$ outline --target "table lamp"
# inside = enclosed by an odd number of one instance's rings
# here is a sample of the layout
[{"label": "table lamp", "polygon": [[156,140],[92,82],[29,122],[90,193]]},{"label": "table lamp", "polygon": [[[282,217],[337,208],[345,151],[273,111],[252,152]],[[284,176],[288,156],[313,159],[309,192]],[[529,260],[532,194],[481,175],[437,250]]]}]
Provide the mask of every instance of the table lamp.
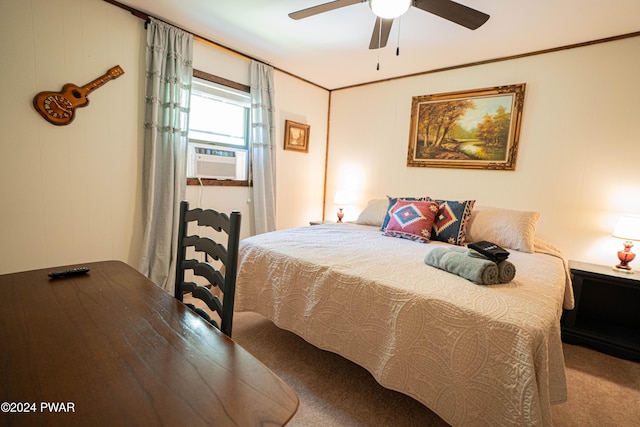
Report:
[{"label": "table lamp", "polygon": [[[352,195],[350,191],[343,189],[337,189],[334,200],[334,205],[346,205],[350,204],[352,199]],[[339,210],[337,213],[338,223],[342,223],[344,216],[343,208],[339,206]]]},{"label": "table lamp", "polygon": [[617,252],[620,263],[614,267],[614,270],[627,273],[633,273],[633,270],[628,265],[635,257],[635,253],[631,252],[633,245],[632,241],[636,241],[640,240],[640,215],[623,215],[619,220],[612,234],[613,237],[620,238],[625,240],[623,250]]}]

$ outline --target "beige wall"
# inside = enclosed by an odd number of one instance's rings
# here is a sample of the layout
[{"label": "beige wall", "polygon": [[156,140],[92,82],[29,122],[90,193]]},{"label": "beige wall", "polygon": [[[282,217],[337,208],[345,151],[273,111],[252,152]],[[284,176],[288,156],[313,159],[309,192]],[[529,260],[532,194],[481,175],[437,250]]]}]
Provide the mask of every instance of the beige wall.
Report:
[{"label": "beige wall", "polygon": [[[568,258],[607,265],[617,262],[615,252],[622,247],[620,241],[609,236],[621,213],[640,213],[640,144],[638,140],[637,123],[640,116],[640,81],[637,73],[640,68],[640,37],[491,64],[419,76],[332,92],[331,104],[327,196],[330,201],[338,188],[353,187],[360,195],[360,200],[350,213],[352,220],[369,199],[395,195],[424,195],[448,199],[476,199],[478,204],[542,212],[538,228],[540,237],[560,247]],[[497,86],[518,83],[527,83],[520,144],[515,171],[494,171],[406,167],[411,101],[412,96]],[[334,219],[336,207],[328,202],[325,215]]]},{"label": "beige wall", "polygon": [[[2,133],[0,140],[0,273],[106,259],[120,259],[137,265],[140,239],[140,172],[142,121],[140,98],[144,59],[141,55],[144,28],[139,19],[102,1],[21,0],[4,0],[0,7],[0,74],[0,126]],[[89,106],[77,109],[75,121],[66,126],[53,126],[38,115],[31,103],[35,94],[41,91],[59,91],[66,82],[83,86],[116,65],[120,65],[126,73],[91,93]]]},{"label": "beige wall", "polygon": [[[141,177],[143,122],[144,22],[123,10],[100,0],[3,0],[0,4],[0,92],[0,126],[3,130],[0,140],[0,274],[23,270],[118,258],[137,267],[141,240]],[[276,73],[278,221],[279,229],[300,225],[322,216],[323,177],[328,107],[328,92],[282,73]],[[36,93],[46,90],[58,91],[68,81],[81,86],[100,76],[117,63],[125,70],[125,74],[91,93],[89,106],[78,109],[74,122],[66,126],[53,126],[41,118],[32,107],[31,101]],[[195,67],[241,83],[248,83],[249,65],[246,59],[197,43],[193,50]],[[248,188],[189,187],[187,194],[192,203],[215,207],[221,210],[239,209],[244,212],[243,236],[253,232],[248,212]],[[308,155],[281,150],[285,118],[311,124],[311,149]]]}]

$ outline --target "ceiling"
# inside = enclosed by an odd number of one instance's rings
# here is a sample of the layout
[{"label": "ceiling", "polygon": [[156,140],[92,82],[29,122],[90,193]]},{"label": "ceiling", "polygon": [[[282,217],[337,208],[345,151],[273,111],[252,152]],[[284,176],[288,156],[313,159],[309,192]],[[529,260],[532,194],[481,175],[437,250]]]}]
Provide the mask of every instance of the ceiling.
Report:
[{"label": "ceiling", "polygon": [[[322,0],[118,0],[123,4],[160,19],[325,88],[331,90],[400,76],[591,41],[640,31],[640,0],[458,0],[463,4],[491,15],[483,26],[473,31],[413,7],[393,24],[387,47],[376,50],[368,50],[375,19],[367,3],[356,4],[297,21],[289,18],[288,13],[327,2]],[[396,57],[396,48],[399,43],[400,55]]]}]

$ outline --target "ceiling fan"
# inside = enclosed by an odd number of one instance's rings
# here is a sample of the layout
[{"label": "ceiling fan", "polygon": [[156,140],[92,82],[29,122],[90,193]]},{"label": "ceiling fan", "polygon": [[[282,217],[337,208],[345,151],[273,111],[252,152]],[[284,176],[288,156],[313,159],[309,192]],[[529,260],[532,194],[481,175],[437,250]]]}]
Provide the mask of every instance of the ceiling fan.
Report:
[{"label": "ceiling fan", "polygon": [[[394,19],[402,15],[412,6],[443,18],[472,30],[476,29],[482,25],[489,19],[489,15],[450,0],[347,0],[337,0],[293,12],[288,15],[292,19],[298,20],[333,10],[359,3],[369,3],[372,10],[377,17],[370,43],[369,49],[378,49],[386,46]],[[388,5],[392,10],[386,9]]]}]

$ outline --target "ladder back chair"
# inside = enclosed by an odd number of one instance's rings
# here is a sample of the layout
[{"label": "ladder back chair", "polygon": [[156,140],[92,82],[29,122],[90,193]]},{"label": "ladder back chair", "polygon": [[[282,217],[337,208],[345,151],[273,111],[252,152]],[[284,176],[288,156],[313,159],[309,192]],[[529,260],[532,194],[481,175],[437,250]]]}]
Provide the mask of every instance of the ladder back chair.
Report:
[{"label": "ladder back chair", "polygon": [[[220,320],[220,324],[205,310],[191,304],[186,305],[231,338],[232,332],[234,301],[237,271],[238,251],[240,236],[241,214],[235,210],[229,215],[210,209],[189,209],[188,201],[182,201],[180,205],[180,219],[179,223],[175,289],[174,297],[183,302],[184,293],[190,292],[193,298],[203,301],[210,310],[216,313]],[[189,234],[189,224],[196,225],[195,221],[199,227],[205,226],[220,233],[211,233],[215,238],[193,234]],[[192,281],[185,281],[185,273],[189,269],[196,275],[206,280],[206,285],[200,285]],[[190,247],[201,257],[204,252],[204,261],[196,259],[188,259],[187,251]],[[222,300],[208,288],[217,287],[222,295]],[[210,258],[218,262],[211,262]]]}]

